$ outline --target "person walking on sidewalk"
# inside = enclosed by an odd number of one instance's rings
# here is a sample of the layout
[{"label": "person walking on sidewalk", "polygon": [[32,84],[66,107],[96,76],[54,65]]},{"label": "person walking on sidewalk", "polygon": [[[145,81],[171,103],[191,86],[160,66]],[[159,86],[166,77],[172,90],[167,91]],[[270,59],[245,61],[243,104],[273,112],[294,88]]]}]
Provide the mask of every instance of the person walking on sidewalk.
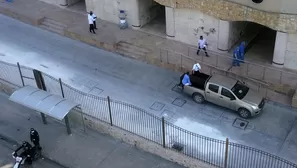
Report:
[{"label": "person walking on sidewalk", "polygon": [[201,67],[199,63],[197,63],[193,65],[192,72],[193,75],[196,75],[200,73]]},{"label": "person walking on sidewalk", "polygon": [[208,58],[209,56],[206,50],[207,44],[206,40],[202,37],[204,36],[200,36],[199,42],[198,43],[198,47],[197,54],[198,56],[201,49],[204,50],[205,53]]},{"label": "person walking on sidewalk", "polygon": [[31,128],[30,133],[30,139],[33,144],[40,150],[42,149],[39,142],[40,141],[39,134],[34,128]]},{"label": "person walking on sidewalk", "polygon": [[245,42],[244,41],[242,42],[241,43],[239,47],[239,53],[240,51],[239,58],[241,63],[245,62],[244,61],[245,49]]},{"label": "person walking on sidewalk", "polygon": [[241,48],[237,47],[234,49],[233,56],[233,66],[240,66],[240,58],[239,60],[240,56],[240,49]]},{"label": "person walking on sidewalk", "polygon": [[96,34],[94,28],[94,21],[93,16],[92,18],[93,13],[91,10],[89,14],[88,13],[88,17],[89,29],[90,33],[92,33]]},{"label": "person walking on sidewalk", "polygon": [[[91,16],[93,17],[93,21],[94,29],[98,30],[97,29],[96,22],[97,16],[93,13]],[[92,11],[91,10],[91,12],[92,12]]]}]

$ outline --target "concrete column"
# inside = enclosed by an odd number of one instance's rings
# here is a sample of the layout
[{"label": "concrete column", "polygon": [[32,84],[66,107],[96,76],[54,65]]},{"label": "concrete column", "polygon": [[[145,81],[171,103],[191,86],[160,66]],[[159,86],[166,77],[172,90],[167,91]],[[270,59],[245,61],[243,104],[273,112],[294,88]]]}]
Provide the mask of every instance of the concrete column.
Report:
[{"label": "concrete column", "polygon": [[132,27],[136,28],[140,28],[141,27],[140,16],[140,12],[139,8],[140,8],[139,0],[132,0],[131,5],[130,3],[131,7],[132,14],[131,18],[132,17],[131,21]]},{"label": "concrete column", "polygon": [[276,37],[274,51],[272,64],[277,67],[283,67],[285,59],[287,40],[287,33],[277,31]]},{"label": "concrete column", "polygon": [[174,13],[175,9],[170,7],[165,7],[166,15],[166,32],[167,36],[171,37],[175,37],[175,15]]},{"label": "concrete column", "polygon": [[222,20],[220,20],[219,22],[219,26],[218,35],[219,33],[218,40],[218,45],[217,45],[219,50],[225,51],[229,50],[230,46],[229,45],[230,27],[230,22]]}]

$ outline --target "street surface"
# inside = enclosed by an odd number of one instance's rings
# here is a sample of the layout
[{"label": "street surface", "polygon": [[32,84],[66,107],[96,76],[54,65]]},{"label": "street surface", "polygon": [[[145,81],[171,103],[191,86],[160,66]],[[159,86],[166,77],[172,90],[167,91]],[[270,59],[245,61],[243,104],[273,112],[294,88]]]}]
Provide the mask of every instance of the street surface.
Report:
[{"label": "street surface", "polygon": [[[238,116],[229,110],[208,103],[204,104],[196,104],[190,98],[172,90],[176,83],[178,83],[180,74],[133,60],[89,46],[80,42],[69,39],[22,23],[4,16],[0,15],[0,60],[14,64],[18,62],[22,65],[38,69],[57,78],[61,78],[66,83],[78,89],[88,93],[103,97],[109,96],[113,99],[120,100],[140,107],[157,116],[165,116],[167,120],[184,129],[206,136],[218,139],[224,140],[228,137],[230,141],[250,146],[278,155],[291,161],[296,163],[297,151],[297,126],[296,122],[297,116],[296,109],[294,109],[270,102],[267,103],[262,114],[255,118],[248,120],[244,129],[235,127],[234,123]],[[151,106],[155,103],[159,103],[157,110]],[[172,103],[178,98],[178,106]]]},{"label": "street surface", "polygon": [[[72,135],[68,135],[66,132],[65,125],[49,117],[46,118],[48,124],[44,125],[40,119],[40,114],[33,110],[17,104],[9,100],[7,95],[0,93],[0,137],[4,137],[9,140],[14,141],[21,142],[25,140],[29,142],[30,128],[34,128],[39,132],[40,138],[40,143],[43,149],[43,155],[69,168],[149,168],[184,168],[184,167],[155,155],[143,151],[133,146],[127,144],[108,135],[88,130],[85,132],[73,129],[72,130]],[[56,168],[54,165],[45,167],[52,162],[45,163],[46,159],[40,161],[40,163],[36,162],[36,168]],[[2,151],[0,148],[0,153],[7,158],[5,162],[10,161],[12,150]],[[13,149],[16,148],[8,144],[7,146]],[[4,140],[3,143],[7,143]]]},{"label": "street surface", "polygon": [[[15,145],[15,143],[13,143],[0,136],[0,168],[12,168],[14,163],[14,159],[12,157],[12,153],[18,146]],[[34,162],[33,163],[31,167],[34,168],[66,168],[64,167],[58,166],[58,165],[52,162],[45,159],[40,159]]]}]

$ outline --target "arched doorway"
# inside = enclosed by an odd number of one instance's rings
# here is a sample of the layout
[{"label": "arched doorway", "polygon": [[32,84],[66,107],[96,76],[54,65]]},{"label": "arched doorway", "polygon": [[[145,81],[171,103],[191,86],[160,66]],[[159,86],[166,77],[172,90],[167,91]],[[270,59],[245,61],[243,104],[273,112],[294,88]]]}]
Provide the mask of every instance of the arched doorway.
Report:
[{"label": "arched doorway", "polygon": [[240,43],[244,41],[246,43],[245,58],[248,61],[252,61],[259,62],[263,64],[271,64],[273,60],[274,51],[276,36],[277,31],[274,30],[262,25],[256,23],[245,21],[220,21],[219,39],[218,44],[218,48],[222,50],[227,50],[231,55],[235,48],[240,45]]}]

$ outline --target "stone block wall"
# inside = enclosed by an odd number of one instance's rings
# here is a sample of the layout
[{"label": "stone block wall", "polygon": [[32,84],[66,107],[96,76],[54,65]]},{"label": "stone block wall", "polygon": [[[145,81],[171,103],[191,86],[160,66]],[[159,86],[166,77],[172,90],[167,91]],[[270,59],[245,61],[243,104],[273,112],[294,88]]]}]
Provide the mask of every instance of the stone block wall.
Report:
[{"label": "stone block wall", "polygon": [[285,68],[297,70],[297,34],[288,34],[286,49],[286,52],[284,66]]},{"label": "stone block wall", "polygon": [[217,50],[218,32],[219,24],[219,20],[213,17],[204,14],[196,10],[180,9],[176,9],[174,13],[175,21],[175,35],[174,39],[178,41],[180,41],[187,44],[197,46],[198,40],[200,35],[204,36],[207,41],[209,44],[209,48],[213,50]]},{"label": "stone block wall", "polygon": [[59,6],[62,5],[63,6],[67,4],[67,0],[39,0],[50,4],[51,4]]},{"label": "stone block wall", "polygon": [[297,33],[297,15],[295,14],[271,13],[263,11],[246,6],[230,2],[226,0],[168,0],[154,0],[163,5],[179,9],[188,9],[197,10],[203,13],[223,20],[234,21],[248,21],[257,23],[268,27],[278,31],[289,32],[294,34]]}]

